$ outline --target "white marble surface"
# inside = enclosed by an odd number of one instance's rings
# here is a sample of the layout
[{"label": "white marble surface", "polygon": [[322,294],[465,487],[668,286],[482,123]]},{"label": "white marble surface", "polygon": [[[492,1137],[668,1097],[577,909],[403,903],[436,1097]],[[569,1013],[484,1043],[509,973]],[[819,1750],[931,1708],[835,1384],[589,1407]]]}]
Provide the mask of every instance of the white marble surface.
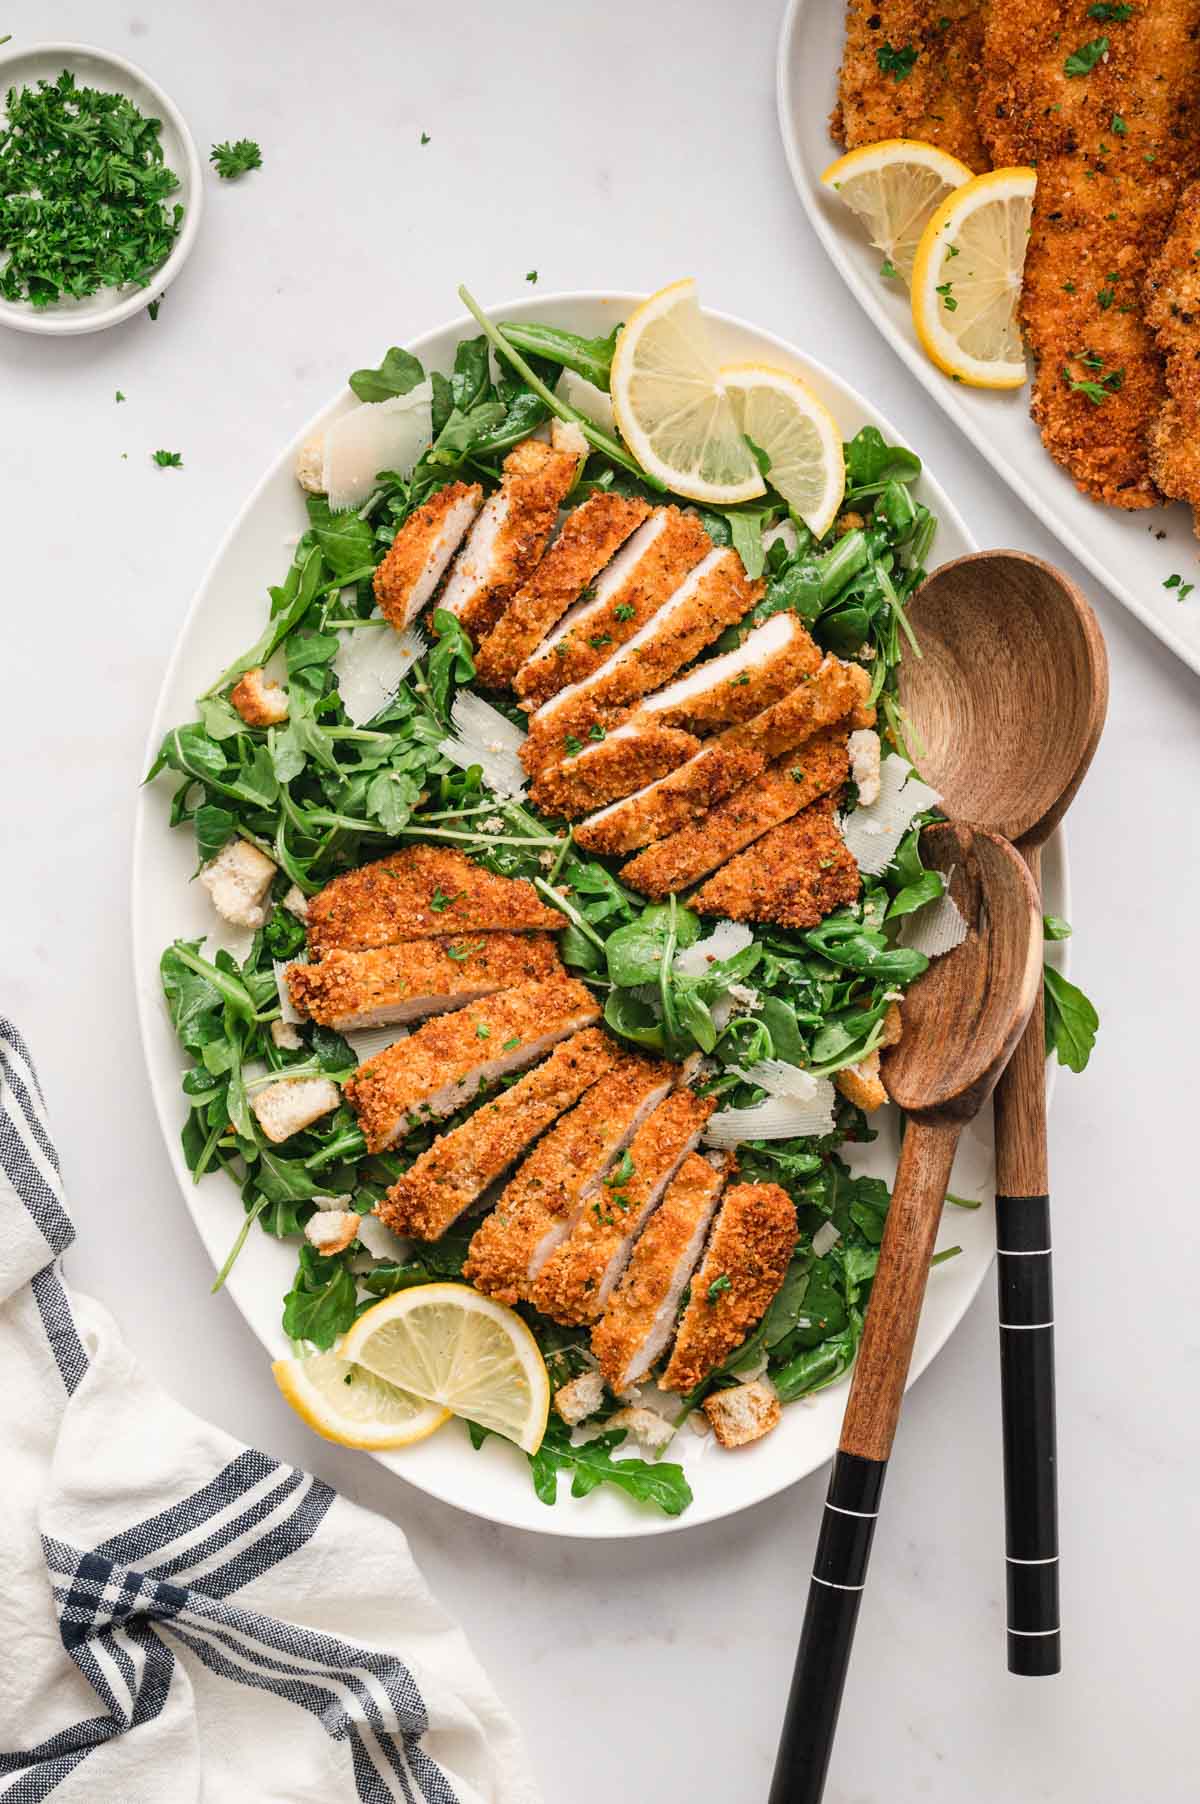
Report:
[{"label": "white marble surface", "polygon": [[[232,1304],[208,1297],[209,1270],[183,1213],[143,1092],[127,951],[129,833],[147,716],[184,608],[228,521],[270,456],[357,363],[455,313],[458,280],[493,304],[520,293],[533,266],[544,288],[646,287],[695,272],[708,301],[799,340],[871,394],[935,467],[984,544],[1056,549],[906,377],[825,267],[788,183],[772,115],[776,6],[716,0],[438,7],[346,0],[332,12],[301,0],[149,8],[136,0],[14,0],[2,24],[24,41],[52,35],[110,46],[140,61],[180,103],[201,145],[248,134],[262,141],[265,169],[235,187],[213,182],[199,246],[159,316],[76,341],[0,338],[3,643],[4,886],[0,887],[0,997],[39,1057],[80,1230],[68,1276],[112,1305],[138,1352],[178,1397],[241,1436],[300,1462],[404,1524],[431,1583],[458,1615],[525,1728],[549,1804],[601,1804],[620,1792],[678,1804],[697,1798],[756,1804],[766,1791],[825,1480],[821,1474],[738,1520],[663,1540],[596,1547],[507,1533],[436,1506],[362,1459],[315,1442],[288,1413]],[[990,1285],[906,1407],[851,1675],[829,1804],[1183,1803],[1195,1797],[1197,1376],[1197,1183],[1185,1133],[1196,1069],[1197,680],[1090,583],[1113,658],[1110,728],[1072,817],[1077,971],[1105,1017],[1101,1044],[1086,1078],[1063,1077],[1053,1111],[1066,1665],[1057,1682],[1016,1681],[1004,1673],[995,1306]],[[156,447],[182,451],[182,473],[152,467]]]}]

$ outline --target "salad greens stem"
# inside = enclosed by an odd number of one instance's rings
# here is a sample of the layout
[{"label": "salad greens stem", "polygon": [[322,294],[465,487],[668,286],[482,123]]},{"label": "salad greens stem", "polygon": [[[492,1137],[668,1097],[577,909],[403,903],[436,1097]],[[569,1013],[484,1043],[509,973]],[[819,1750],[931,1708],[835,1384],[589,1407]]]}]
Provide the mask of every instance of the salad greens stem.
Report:
[{"label": "salad greens stem", "polygon": [[245,1244],[251,1227],[269,1204],[269,1197],[264,1193],[258,1199],[251,1210],[247,1212],[236,1238],[211,1287],[211,1294],[215,1294],[221,1290]]},{"label": "salad greens stem", "polygon": [[535,888],[543,897],[549,905],[555,908],[565,915],[583,936],[587,939],[603,954],[605,947],[605,942],[580,912],[561,896],[541,876],[535,876],[532,881]]}]

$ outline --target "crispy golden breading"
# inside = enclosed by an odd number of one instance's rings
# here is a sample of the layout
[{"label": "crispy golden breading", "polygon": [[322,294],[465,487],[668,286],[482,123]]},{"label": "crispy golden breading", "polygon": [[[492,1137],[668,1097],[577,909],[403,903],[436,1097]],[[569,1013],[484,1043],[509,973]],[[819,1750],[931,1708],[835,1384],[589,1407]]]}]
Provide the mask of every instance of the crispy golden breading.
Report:
[{"label": "crispy golden breading", "polygon": [[559,691],[532,715],[522,757],[527,769],[534,772],[549,756],[559,756],[566,734],[585,741],[591,727],[616,725],[631,705],[663,684],[700,654],[728,626],[741,620],[762,594],[762,585],[750,583],[738,552],[726,548],[713,551],[691,570],[671,596],[631,640],[618,648],[588,679]]},{"label": "crispy golden breading", "polygon": [[714,874],[688,902],[699,913],[715,914],[735,920],[771,923],[796,928],[811,928],[834,908],[857,899],[861,885],[858,869],[838,830],[832,800],[823,797],[796,817],[774,828]]},{"label": "crispy golden breading", "polygon": [[699,819],[714,806],[761,774],[770,762],[792,751],[821,729],[845,717],[869,693],[870,679],[860,666],[844,663],[829,653],[817,671],[771,707],[708,742],[688,762],[650,786],[593,814],[575,831],[576,842],[589,852],[608,854],[628,852],[676,832]]},{"label": "crispy golden breading", "polygon": [[[822,664],[822,654],[795,615],[784,615],[791,626],[791,636],[778,649],[753,664],[740,666],[737,652],[698,665],[683,678],[647,700],[634,718],[647,717],[657,722],[702,734],[749,719],[781,700]],[[752,649],[755,633],[745,643],[746,652]],[[760,633],[773,624],[769,621],[756,630]]]},{"label": "crispy golden breading", "polygon": [[819,797],[841,786],[850,770],[845,723],[818,732],[798,750],[768,768],[762,775],[718,804],[694,824],[652,844],[623,867],[621,881],[656,901],[686,889],[757,839],[770,828],[794,816]]},{"label": "crispy golden breading", "polygon": [[[1200,0],[1164,0],[1154,7],[1138,4],[1129,19],[1096,23],[1085,0],[1019,0],[991,7],[986,24],[979,105],[980,129],[997,165],[1037,164],[1037,191],[1024,273],[1021,316],[1029,344],[1038,362],[1032,411],[1048,451],[1091,498],[1125,508],[1152,507],[1160,498],[1150,470],[1149,436],[1165,400],[1160,357],[1140,309],[1145,273],[1166,238],[1180,193],[1200,168]],[[1065,62],[1103,37],[1108,47],[1085,74],[1067,75]]]},{"label": "crispy golden breading", "polygon": [[1165,381],[1168,397],[1151,430],[1150,455],[1152,476],[1166,496],[1186,501],[1193,509],[1196,531],[1200,536],[1200,257],[1200,185],[1197,181],[1183,193],[1163,247],[1150,268],[1144,290],[1144,318],[1165,361]]},{"label": "crispy golden breading", "polygon": [[376,1207],[376,1214],[399,1234],[437,1240],[495,1182],[542,1132],[614,1066],[619,1055],[614,1041],[599,1028],[589,1028],[558,1045],[546,1060],[476,1110],[464,1123],[439,1137],[392,1186]]},{"label": "crispy golden breading", "polygon": [[531,1300],[538,1310],[566,1326],[593,1321],[603,1310],[637,1236],[684,1159],[693,1151],[716,1104],[715,1098],[702,1099],[684,1088],[667,1097],[641,1125],[624,1155],[612,1169],[564,1243],[547,1259],[532,1287]]},{"label": "crispy golden breading", "polygon": [[529,1065],[562,1040],[599,1020],[600,1010],[590,992],[574,979],[558,978],[504,990],[449,1015],[437,1016],[358,1067],[342,1091],[354,1110],[370,1151],[381,1151],[402,1139],[409,1128],[451,1113],[499,1078]]},{"label": "crispy golden breading", "polygon": [[512,685],[524,703],[537,707],[567,685],[581,681],[607,660],[615,648],[632,638],[660,608],[691,569],[712,549],[711,540],[694,514],[671,507],[656,510],[634,539],[625,546],[611,569],[599,578],[596,597],[568,615],[562,627],[518,672]]},{"label": "crispy golden breading", "polygon": [[888,1094],[881,1080],[881,1051],[899,1042],[902,1036],[902,1022],[899,1004],[892,1002],[884,1019],[884,1032],[876,1048],[865,1058],[836,1072],[832,1078],[836,1088],[853,1103],[866,1112],[872,1112],[888,1102]]},{"label": "crispy golden breading", "polygon": [[798,1237],[795,1205],[778,1184],[735,1184],[726,1194],[693,1284],[661,1385],[665,1390],[690,1391],[737,1348],[758,1323],[783,1282]]},{"label": "crispy golden breading", "polygon": [[516,446],[504,460],[502,483],[484,505],[452,567],[439,604],[456,616],[475,644],[491,632],[522,584],[528,579],[540,559],[557,519],[558,512],[575,479],[579,462],[576,455],[528,438]]},{"label": "crispy golden breading", "polygon": [[397,533],[393,543],[373,576],[373,589],[381,612],[399,632],[409,625],[429,599],[482,504],[482,486],[460,482],[449,483],[409,516]]},{"label": "crispy golden breading", "polygon": [[692,734],[648,723],[643,731],[633,726],[609,735],[598,743],[587,743],[579,753],[542,766],[530,787],[530,799],[544,815],[576,819],[650,784],[686,762],[700,749],[700,740]]},{"label": "crispy golden breading", "polygon": [[636,1132],[642,1120],[669,1092],[678,1077],[676,1066],[622,1052],[614,1069],[544,1136],[507,1185],[497,1205],[473,1236],[462,1275],[479,1290],[511,1305],[529,1296],[530,1286],[557,1245],[566,1238],[612,1162]]},{"label": "crispy golden breading", "polygon": [[413,1020],[434,1012],[451,1009],[499,990],[563,973],[555,941],[546,935],[491,932],[474,936],[442,937],[356,951],[333,948],[318,964],[289,964],[285,975],[294,1006],[304,1016],[339,1032]]},{"label": "crispy golden breading", "polygon": [[[980,0],[848,0],[845,43],[838,102],[830,121],[831,136],[848,149],[894,137],[914,138],[938,145],[980,172],[990,166],[976,125],[975,100],[985,7]],[[880,67],[880,52],[892,64],[891,68]]]},{"label": "crispy golden breading", "polygon": [[486,687],[508,686],[521,665],[534,654],[541,642],[652,510],[644,500],[596,491],[569,514],[559,534],[481,645],[475,659],[477,680]]},{"label": "crispy golden breading", "polygon": [[261,666],[247,671],[230,692],[229,701],[247,725],[262,728],[278,724],[287,718],[289,709],[286,691],[278,684],[266,680]]},{"label": "crispy golden breading", "polygon": [[633,1253],[600,1321],[592,1328],[591,1345],[607,1385],[616,1395],[644,1377],[667,1346],[675,1327],[680,1299],[700,1258],[708,1228],[727,1175],[728,1159],[715,1166],[697,1153],[686,1157],[664,1198],[634,1246]]},{"label": "crispy golden breading", "polygon": [[456,850],[415,844],[331,880],[308,904],[307,924],[309,952],[319,958],[334,948],[363,949],[430,937],[456,937],[462,934],[495,931],[562,930],[563,916],[542,904],[530,883],[490,873]]}]

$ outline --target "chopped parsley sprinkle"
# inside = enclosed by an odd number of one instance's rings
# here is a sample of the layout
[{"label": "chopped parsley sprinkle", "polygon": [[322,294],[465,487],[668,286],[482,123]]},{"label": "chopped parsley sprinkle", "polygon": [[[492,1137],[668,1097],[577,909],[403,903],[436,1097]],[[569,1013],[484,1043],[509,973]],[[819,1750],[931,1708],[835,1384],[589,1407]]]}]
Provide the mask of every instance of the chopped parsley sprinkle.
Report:
[{"label": "chopped parsley sprinkle", "polygon": [[490,1027],[484,1022],[479,1022],[476,1027],[476,1037],[480,1040],[487,1040],[490,1036]]},{"label": "chopped parsley sprinkle", "polygon": [[163,297],[159,296],[157,299],[149,303],[147,307],[148,314],[152,322],[157,320]]},{"label": "chopped parsley sprinkle", "polygon": [[722,1274],[710,1283],[707,1293],[707,1300],[710,1305],[718,1301],[722,1293],[732,1289],[731,1279],[726,1274]]},{"label": "chopped parsley sprinkle", "polygon": [[886,279],[893,279],[897,278],[899,273],[896,267],[889,258],[885,257],[880,266],[879,275]]},{"label": "chopped parsley sprinkle", "polygon": [[1072,281],[1068,280],[1062,284],[1063,291],[1073,295],[1076,291],[1076,284]]},{"label": "chopped parsley sprinkle", "polygon": [[615,618],[620,621],[629,621],[635,617],[636,609],[634,605],[629,603],[621,603],[616,605],[613,611]]},{"label": "chopped parsley sprinkle", "polygon": [[160,449],[153,452],[153,461],[159,468],[181,468],[183,463],[182,453]]},{"label": "chopped parsley sprinkle", "polygon": [[591,648],[597,650],[612,643],[612,635],[605,633],[589,636],[588,643]]},{"label": "chopped parsley sprinkle", "polygon": [[442,913],[451,907],[466,892],[461,892],[455,896],[448,895],[436,887],[430,899],[430,907],[433,913]]},{"label": "chopped parsley sprinkle", "polygon": [[481,939],[472,944],[465,943],[460,946],[446,946],[446,955],[451,959],[457,962],[463,962],[483,949],[485,942]]},{"label": "chopped parsley sprinkle", "polygon": [[1111,120],[1111,129],[1114,135],[1123,136],[1127,135],[1128,131],[1128,127],[1124,118],[1118,113],[1114,113]]},{"label": "chopped parsley sprinkle", "polygon": [[950,311],[956,310],[958,304],[952,293],[953,284],[949,281],[936,286],[936,290],[943,298],[943,306]]},{"label": "chopped parsley sprinkle", "polygon": [[142,114],[129,98],[80,85],[66,68],[56,79],[9,91],[0,142],[0,298],[45,307],[66,297],[83,298],[103,288],[146,285],[170,252],[183,218],[183,205],[166,201],[180,185],[177,174],[164,162],[160,121]]},{"label": "chopped parsley sprinkle", "polygon": [[947,244],[944,248],[947,257],[955,257],[960,254],[959,249],[956,245],[951,244]]},{"label": "chopped parsley sprinkle", "polygon": [[1122,387],[1124,379],[1124,367],[1105,372],[1103,360],[1095,352],[1080,353],[1077,360],[1085,367],[1095,372],[1096,379],[1077,379],[1072,376],[1069,366],[1064,364],[1062,371],[1063,379],[1072,391],[1083,395],[1094,405],[1099,406],[1109,399],[1111,394]]},{"label": "chopped parsley sprinkle", "polygon": [[1191,582],[1185,582],[1179,573],[1173,573],[1164,582],[1162,586],[1167,589],[1175,589],[1177,593],[1176,599],[1182,603],[1196,586]]},{"label": "chopped parsley sprinkle", "polygon": [[210,152],[210,158],[221,178],[227,180],[236,179],[251,170],[262,168],[262,157],[260,147],[254,140],[242,139],[231,143],[227,141],[213,146]]},{"label": "chopped parsley sprinkle", "polygon": [[567,734],[564,739],[564,748],[569,757],[576,757],[583,749],[582,742],[574,734]]},{"label": "chopped parsley sprinkle", "polygon": [[600,723],[595,723],[589,728],[588,735],[589,739],[596,742],[604,741],[606,734],[606,730]]},{"label": "chopped parsley sprinkle", "polygon": [[635,1173],[636,1169],[630,1150],[627,1146],[623,1151],[620,1158],[609,1173],[604,1178],[605,1185],[610,1189],[627,1184]]},{"label": "chopped parsley sprinkle", "polygon": [[520,1036],[514,1036],[502,1044],[502,1051],[509,1051],[515,1049],[520,1043]]},{"label": "chopped parsley sprinkle", "polygon": [[1132,4],[1123,3],[1115,4],[1106,3],[1106,0],[1096,0],[1095,4],[1090,5],[1087,10],[1088,17],[1104,23],[1127,22],[1131,17],[1134,11]]},{"label": "chopped parsley sprinkle", "polygon": [[1102,311],[1110,308],[1115,298],[1115,289],[1111,286],[1104,286],[1097,292],[1097,300]]},{"label": "chopped parsley sprinkle", "polygon": [[1105,36],[1101,36],[1084,44],[1066,57],[1063,67],[1066,75],[1073,78],[1081,77],[1090,73],[1096,65],[1109,50],[1109,39]]},{"label": "chopped parsley sprinkle", "polygon": [[876,55],[877,65],[881,73],[892,75],[896,83],[903,81],[911,73],[917,59],[918,53],[916,47],[911,43],[899,48],[893,47],[890,42],[886,42],[877,48]]},{"label": "chopped parsley sprinkle", "polygon": [[801,783],[805,780],[806,774],[803,766],[796,766],[791,768],[789,774],[794,782]]}]

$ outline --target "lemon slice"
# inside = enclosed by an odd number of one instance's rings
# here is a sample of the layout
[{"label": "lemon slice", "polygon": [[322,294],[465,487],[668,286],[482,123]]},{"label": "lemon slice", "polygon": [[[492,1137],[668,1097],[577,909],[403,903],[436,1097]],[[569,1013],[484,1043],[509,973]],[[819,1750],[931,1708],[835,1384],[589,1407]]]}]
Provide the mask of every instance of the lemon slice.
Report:
[{"label": "lemon slice", "polygon": [[551,1388],[542,1356],[528,1326],[510,1309],[462,1284],[438,1283],[410,1288],[379,1302],[360,1317],[343,1340],[341,1353],[387,1382],[514,1441],[528,1453],[536,1452],[544,1435]]},{"label": "lemon slice", "polygon": [[743,434],[770,458],[769,480],[818,539],[823,536],[835,518],[844,493],[845,467],[842,439],[836,421],[797,375],[754,363],[724,365],[719,373]]},{"label": "lemon slice", "polygon": [[884,274],[894,272],[907,283],[911,276],[916,251],[925,227],[938,205],[953,191],[974,179],[969,167],[937,146],[918,140],[898,138],[865,145],[844,155],[826,169],[821,178],[822,185],[839,197],[864,224],[872,243],[885,255]]},{"label": "lemon slice", "polygon": [[734,410],[724,390],[697,300],[694,280],[688,279],[661,289],[635,310],[619,335],[611,369],[610,390],[615,421],[626,444],[644,468],[682,496],[714,505],[734,504],[765,493],[758,466],[741,433]]},{"label": "lemon slice", "polygon": [[1036,181],[1035,169],[1016,167],[992,171],[955,190],[936,210],[924,230],[914,264],[911,295],[914,326],[924,351],[940,369],[969,385],[993,388],[1020,388],[1027,376],[1018,312]]},{"label": "lemon slice", "polygon": [[398,1448],[425,1438],[447,1420],[451,1411],[381,1381],[375,1374],[346,1360],[338,1352],[275,1362],[271,1370],[284,1397],[309,1426],[325,1438],[345,1446],[375,1450]]}]

